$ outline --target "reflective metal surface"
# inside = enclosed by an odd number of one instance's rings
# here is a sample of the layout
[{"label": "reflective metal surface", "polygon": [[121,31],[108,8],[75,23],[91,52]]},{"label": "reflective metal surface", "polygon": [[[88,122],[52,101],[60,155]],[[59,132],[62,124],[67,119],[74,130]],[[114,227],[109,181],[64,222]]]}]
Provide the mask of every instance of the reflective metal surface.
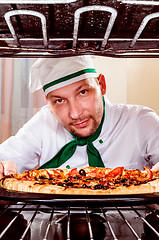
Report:
[{"label": "reflective metal surface", "polygon": [[56,205],[50,206],[40,204],[36,205],[28,203],[19,202],[17,203],[11,202],[7,205],[1,205],[0,216],[0,239],[30,239],[35,240],[44,239],[42,240],[51,239],[69,239],[99,239],[107,240],[114,239],[119,239],[123,240],[130,239],[132,240],[137,239],[147,240],[153,237],[154,240],[159,238],[159,205],[156,204],[152,205],[126,206],[127,207],[98,207],[100,208],[83,207],[79,208],[70,206],[57,207]]},{"label": "reflective metal surface", "polygon": [[59,0],[53,1],[29,0],[31,1],[9,1],[0,1],[0,55],[4,57],[19,57],[26,56],[30,57],[37,56],[46,56],[50,57],[79,55],[82,54],[89,54],[116,57],[159,57],[159,1],[149,1],[145,0],[141,1],[113,0],[115,1],[88,0],[66,1]]}]

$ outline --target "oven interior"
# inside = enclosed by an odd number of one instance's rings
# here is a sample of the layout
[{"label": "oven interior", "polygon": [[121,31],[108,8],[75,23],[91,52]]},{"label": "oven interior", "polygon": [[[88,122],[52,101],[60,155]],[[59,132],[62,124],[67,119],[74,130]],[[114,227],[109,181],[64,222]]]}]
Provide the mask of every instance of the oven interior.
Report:
[{"label": "oven interior", "polygon": [[[109,0],[105,1],[97,0],[37,0],[9,1],[1,0],[0,5],[0,55],[2,58],[9,57],[19,58],[24,57],[50,57],[71,56],[83,54],[99,55],[100,56],[124,58],[142,57],[147,58],[151,57],[155,58],[159,58],[159,1],[155,0]],[[98,239],[130,240],[137,239],[147,240],[152,239],[159,239],[159,204],[158,197],[150,201],[138,201],[138,198],[132,201],[127,197],[122,204],[117,201],[111,203],[106,200],[98,201],[92,203],[90,199],[86,200],[80,199],[74,205],[74,201],[59,201],[53,202],[37,200],[38,201],[29,201],[21,199],[16,199],[12,200],[9,196],[4,198],[0,196],[0,239],[25,239],[40,240],[53,239],[57,240],[70,239]]]},{"label": "oven interior", "polygon": [[148,240],[152,238],[155,240],[159,239],[159,205],[157,204],[132,205],[132,204],[124,206],[107,206],[107,204],[98,207],[85,205],[86,206],[72,206],[70,203],[67,207],[65,204],[49,205],[45,203],[39,204],[41,203],[34,204],[26,202],[18,202],[16,203],[11,201],[4,205],[1,205],[0,218],[0,239],[30,239],[34,240],[43,239],[43,240],[50,239],[60,240],[79,239],[85,240],[86,239],[108,240],[112,239],[116,240],[119,239],[124,240],[129,239],[133,240],[137,239]]}]

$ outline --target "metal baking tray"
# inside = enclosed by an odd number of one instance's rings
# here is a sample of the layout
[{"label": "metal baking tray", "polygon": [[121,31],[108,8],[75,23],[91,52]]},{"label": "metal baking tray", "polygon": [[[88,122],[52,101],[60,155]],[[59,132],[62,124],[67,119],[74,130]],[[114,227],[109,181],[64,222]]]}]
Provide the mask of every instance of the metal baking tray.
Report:
[{"label": "metal baking tray", "polygon": [[126,206],[132,204],[146,204],[159,203],[159,193],[151,194],[142,194],[120,195],[76,195],[54,194],[48,194],[36,193],[22,192],[7,190],[3,188],[0,187],[0,200],[14,201],[19,202],[29,202],[33,204],[44,204],[49,205],[47,204],[56,205],[60,205],[60,204],[69,206],[71,203],[71,205],[84,206],[89,205],[93,206],[94,205],[95,207],[99,205],[106,206],[112,206],[121,205]]}]

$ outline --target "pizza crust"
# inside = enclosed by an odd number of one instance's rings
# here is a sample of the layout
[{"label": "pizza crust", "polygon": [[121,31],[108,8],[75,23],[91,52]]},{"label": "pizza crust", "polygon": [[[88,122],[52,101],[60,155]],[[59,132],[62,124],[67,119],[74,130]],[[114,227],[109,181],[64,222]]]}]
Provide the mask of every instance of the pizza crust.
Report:
[{"label": "pizza crust", "polygon": [[155,192],[158,192],[159,194],[159,179],[155,179],[157,180],[151,181],[148,183],[155,188]]},{"label": "pizza crust", "polygon": [[63,189],[64,188],[56,185],[54,185],[44,184],[46,185],[34,184],[36,183],[35,181],[31,181],[19,180],[11,178],[7,178],[9,179],[5,179],[1,185],[3,187],[8,190],[10,190],[22,192],[42,193],[55,194],[62,193]]},{"label": "pizza crust", "polygon": [[138,185],[132,185],[128,187],[124,186],[121,186],[114,189],[110,189],[106,190],[102,189],[93,190],[86,188],[66,188],[61,186],[48,184],[38,184],[38,182],[34,181],[19,180],[12,178],[7,178],[0,182],[1,186],[2,187],[8,190],[11,190],[21,192],[43,193],[48,194],[55,194],[76,195],[123,195],[140,194],[155,193],[159,192],[159,179],[157,179],[147,183]]}]

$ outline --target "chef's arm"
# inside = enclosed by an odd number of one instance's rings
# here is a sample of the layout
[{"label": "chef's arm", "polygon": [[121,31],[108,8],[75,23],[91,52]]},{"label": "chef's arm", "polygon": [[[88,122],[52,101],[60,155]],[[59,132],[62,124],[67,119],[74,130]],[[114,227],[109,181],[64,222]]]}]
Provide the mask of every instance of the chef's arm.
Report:
[{"label": "chef's arm", "polygon": [[[13,165],[13,170],[15,170],[16,169],[15,164],[13,163],[16,163],[18,173],[24,172],[24,171],[32,169],[39,163],[39,159],[41,155],[42,149],[42,139],[41,141],[43,134],[43,125],[44,118],[43,114],[39,114],[42,112],[39,112],[32,118],[20,129],[19,130],[15,136],[12,136],[2,143],[0,145],[0,162],[2,162],[0,169],[2,169],[0,171],[6,174],[5,167],[8,171],[8,167],[11,166],[11,171]],[[11,163],[13,161],[15,162]]]},{"label": "chef's arm", "polygon": [[136,128],[138,135],[138,141],[141,151],[141,156],[144,156],[145,159],[148,164],[147,166],[152,167],[151,169],[154,171],[159,170],[159,115],[156,114],[153,110],[146,108],[139,112],[139,113],[136,120]]},{"label": "chef's arm", "polygon": [[6,161],[1,161],[0,164],[0,178],[1,178],[5,175],[13,174],[17,173],[17,169],[16,164],[14,161],[10,160]]}]

